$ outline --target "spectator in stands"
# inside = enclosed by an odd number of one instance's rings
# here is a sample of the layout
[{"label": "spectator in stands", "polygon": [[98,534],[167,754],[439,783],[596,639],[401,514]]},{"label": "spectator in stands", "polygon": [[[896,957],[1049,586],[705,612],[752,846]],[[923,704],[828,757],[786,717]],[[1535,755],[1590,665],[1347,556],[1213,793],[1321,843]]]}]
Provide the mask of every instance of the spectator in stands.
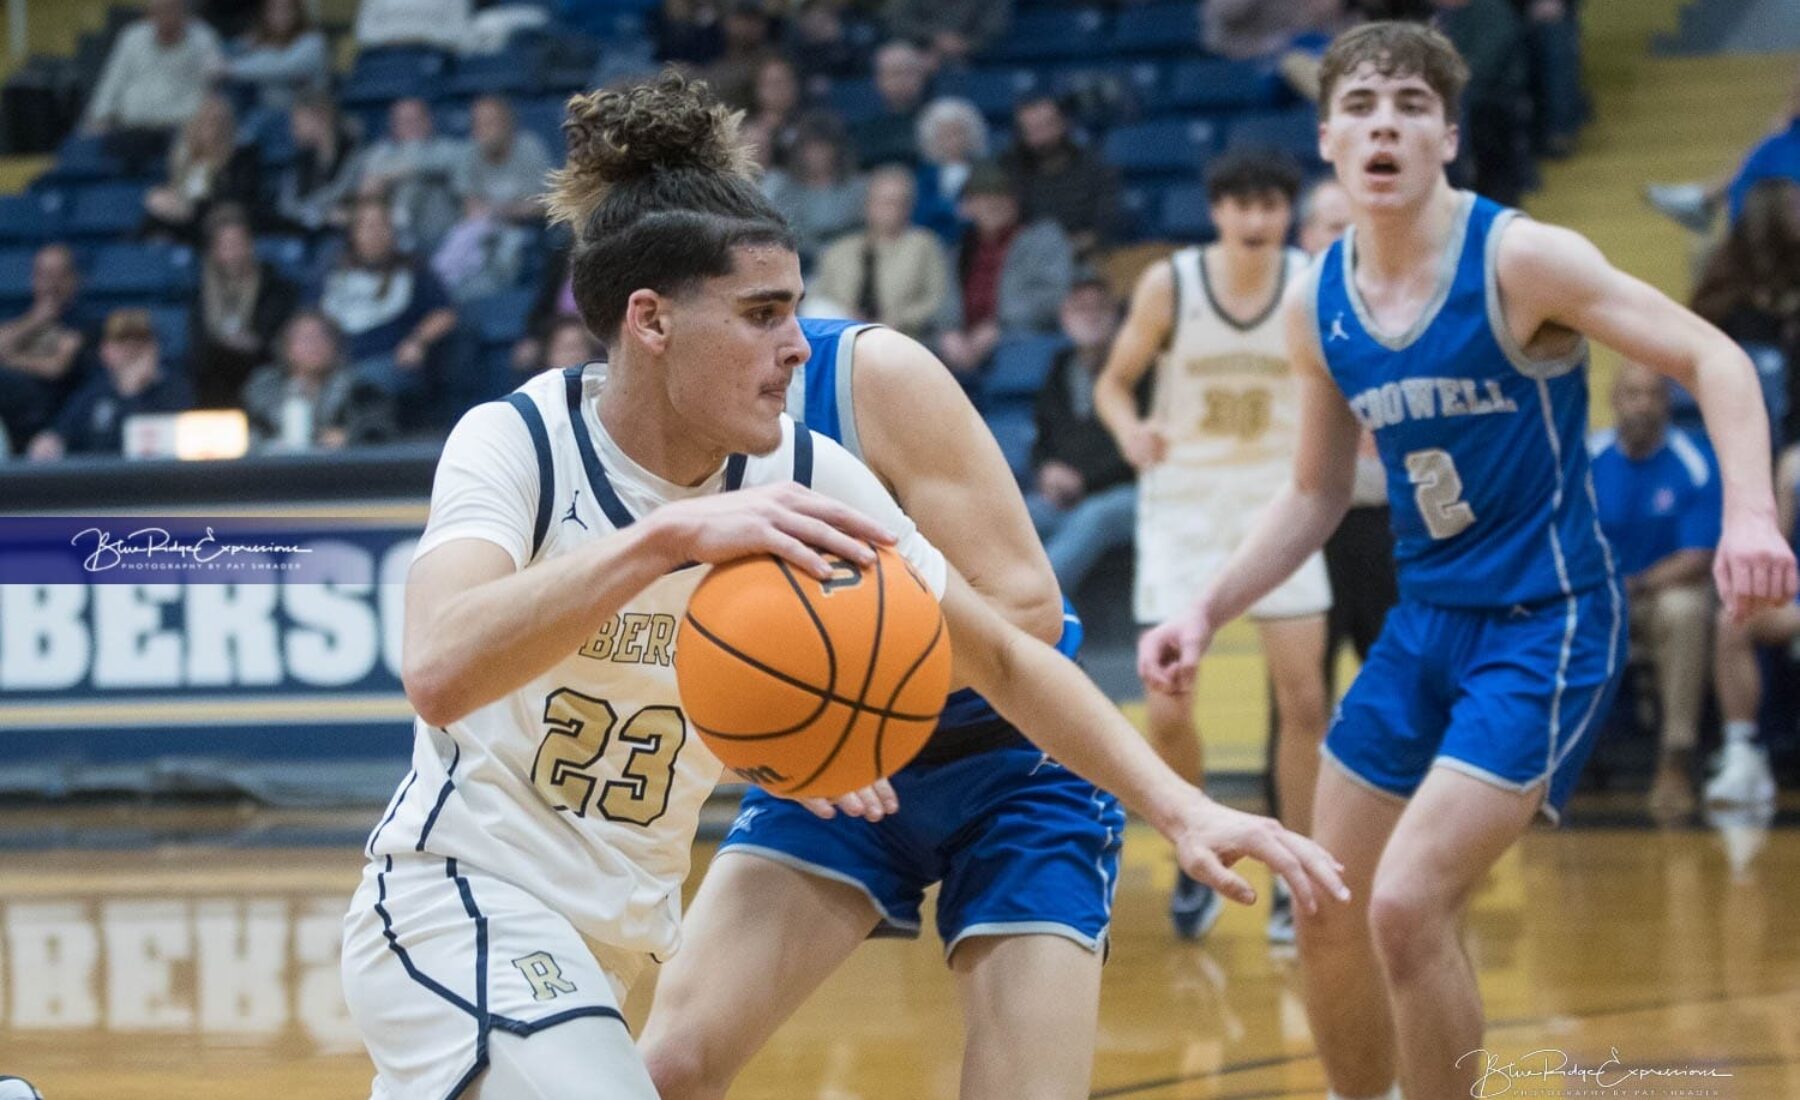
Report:
[{"label": "spectator in stands", "polygon": [[1302,250],[1313,256],[1319,255],[1345,231],[1352,221],[1352,206],[1348,193],[1334,177],[1326,176],[1316,181],[1306,189],[1300,200],[1297,212],[1299,226],[1298,243]]},{"label": "spectator in stands", "polygon": [[564,320],[571,318],[579,320],[579,310],[574,301],[571,278],[570,250],[567,246],[558,248],[549,256],[541,273],[534,299],[526,318],[525,334],[513,345],[512,366],[515,371],[535,371],[544,358],[546,341],[554,328]]},{"label": "spectator in stands", "polygon": [[1528,65],[1522,20],[1507,0],[1432,0],[1437,12],[1435,23],[1457,48],[1469,67],[1469,80],[1463,96],[1463,162],[1467,164],[1472,188],[1482,195],[1509,206],[1519,206],[1527,189],[1535,183],[1528,130],[1519,108],[1528,96]]},{"label": "spectator in stands", "polygon": [[385,442],[398,434],[392,400],[383,390],[346,368],[343,336],[328,316],[313,309],[295,314],[282,329],[276,348],[279,358],[256,369],[244,387],[243,406],[257,445],[281,450],[340,449],[346,446]]},{"label": "spectator in stands", "polygon": [[255,88],[258,106],[286,111],[304,96],[326,94],[330,90],[331,66],[325,34],[311,26],[303,0],[264,0],[255,27],[236,43],[222,67],[223,77]]},{"label": "spectator in stands", "polygon": [[1059,223],[1080,257],[1111,241],[1120,213],[1117,171],[1090,148],[1074,140],[1060,103],[1050,95],[1033,95],[1021,101],[1015,108],[1016,140],[1001,161],[1014,178],[1022,205],[1022,217],[1028,222],[1046,218]]},{"label": "spectator in stands", "polygon": [[430,269],[400,250],[387,205],[367,199],[357,204],[350,227],[349,246],[339,265],[326,276],[319,300],[320,309],[345,333],[348,357],[354,370],[397,400],[400,410],[416,412],[435,389],[434,368],[446,365],[441,354],[433,355],[458,324],[447,293]]},{"label": "spectator in stands", "polygon": [[459,218],[461,205],[456,196],[453,181],[466,156],[466,143],[436,135],[433,114],[423,98],[409,97],[394,101],[389,110],[389,137],[367,148],[359,160],[356,188],[359,199],[386,200],[399,238],[408,248],[429,251]]},{"label": "spectator in stands", "polygon": [[532,366],[533,371],[575,367],[606,358],[604,348],[592,335],[579,317],[563,317],[556,320],[549,329],[542,343],[543,353]]},{"label": "spectator in stands", "polygon": [[870,174],[865,210],[867,230],[842,237],[824,251],[811,286],[819,295],[845,306],[856,319],[880,323],[927,343],[935,336],[932,326],[942,314],[948,278],[944,247],[935,235],[911,224],[917,185],[911,170],[891,164]]},{"label": "spectator in stands", "polygon": [[535,223],[542,218],[541,198],[553,160],[539,135],[519,128],[511,105],[503,97],[491,95],[476,99],[471,110],[471,140],[452,181],[452,188],[483,215],[517,223]]},{"label": "spectator in stands", "polygon": [[933,100],[920,114],[917,139],[921,155],[917,186],[918,196],[914,214],[915,222],[937,233],[946,243],[953,241],[963,229],[956,208],[973,165],[989,156],[989,131],[985,120],[974,104],[963,98],[944,97]]},{"label": "spectator in stands", "polygon": [[1273,4],[1265,0],[1208,0],[1201,7],[1203,44],[1208,52],[1235,60],[1273,59],[1284,53],[1304,36],[1333,34],[1344,20],[1344,0],[1293,0]]},{"label": "spectator in stands", "polygon": [[[1093,388],[1120,322],[1120,304],[1102,278],[1087,274],[1076,281],[1059,310],[1062,332],[1069,342],[1058,354],[1036,403],[1036,435],[1031,454],[1036,486],[1025,499],[1063,593],[1076,593],[1093,567],[1110,551],[1132,545],[1136,504],[1135,473],[1094,411]],[[1148,376],[1139,386],[1140,407],[1147,410]]]},{"label": "spectator in stands", "polygon": [[866,57],[853,41],[840,0],[801,0],[788,22],[785,48],[788,56],[805,59],[807,80],[826,80],[861,76],[868,68]]},{"label": "spectator in stands", "polygon": [[170,152],[167,183],[151,189],[145,196],[145,234],[194,244],[208,210],[217,204],[232,203],[246,210],[260,208],[260,158],[255,146],[238,144],[235,114],[227,97],[217,94],[207,96],[183,129]]},{"label": "spectator in stands", "polygon": [[298,288],[257,257],[248,217],[242,208],[229,205],[216,207],[206,218],[204,259],[189,324],[194,348],[192,366],[197,408],[239,408],[244,384],[253,369],[269,360],[276,337],[300,303]]},{"label": "spectator in stands", "polygon": [[802,263],[809,267],[826,243],[861,226],[867,181],[854,171],[853,156],[845,141],[842,127],[831,114],[811,111],[800,122],[792,166],[765,174],[762,188],[793,229]]},{"label": "spectator in stands", "polygon": [[1646,199],[1658,210],[1695,232],[1707,233],[1719,206],[1726,205],[1733,224],[1740,218],[1752,186],[1766,179],[1784,179],[1800,182],[1800,74],[1797,75],[1784,111],[1766,137],[1753,148],[1732,177],[1711,183],[1653,184],[1645,188]]},{"label": "spectator in stands", "polygon": [[160,154],[173,134],[197,111],[206,94],[208,76],[217,70],[223,57],[219,38],[209,26],[189,15],[186,0],[146,0],[146,17],[125,27],[114,44],[84,114],[84,130],[108,135],[108,146],[134,172]]},{"label": "spectator in stands", "polygon": [[941,0],[887,0],[883,6],[883,20],[887,34],[892,38],[923,44],[934,68],[943,65],[958,67],[965,65],[971,56],[1003,34],[1011,22],[1012,0],[985,0],[979,3],[946,3]]},{"label": "spectator in stands", "polygon": [[1528,63],[1531,74],[1534,151],[1554,157],[1566,156],[1573,151],[1580,127],[1587,118],[1588,106],[1581,78],[1581,37],[1575,11],[1575,0],[1513,0],[1526,22]]},{"label": "spectator in stands", "polygon": [[991,161],[976,166],[964,187],[959,211],[968,224],[951,257],[952,282],[940,328],[939,354],[954,373],[967,374],[980,370],[1004,334],[1053,331],[1058,322],[1060,306],[1073,280],[1074,255],[1067,237],[1055,222],[1047,219],[1021,225],[1020,204],[1006,170]]},{"label": "spectator in stands", "polygon": [[651,8],[656,40],[656,56],[670,62],[679,62],[700,66],[708,65],[724,52],[721,0],[664,0]]},{"label": "spectator in stands", "polygon": [[66,244],[54,243],[39,248],[32,261],[32,301],[25,313],[0,325],[0,423],[13,441],[27,442],[47,423],[61,395],[66,392],[85,338],[71,320],[79,289],[79,274],[73,252]]},{"label": "spectator in stands", "polygon": [[761,145],[766,165],[785,165],[791,160],[798,133],[802,92],[796,68],[787,58],[777,56],[765,59],[757,72],[752,107],[744,124],[745,137]]},{"label": "spectator in stands", "polygon": [[[1715,774],[1707,781],[1703,791],[1708,804],[1734,806],[1765,805],[1774,801],[1777,791],[1766,748],[1759,734],[1758,722],[1762,706],[1762,670],[1756,647],[1791,646],[1800,638],[1800,604],[1791,604],[1755,615],[1740,624],[1727,611],[1718,615],[1714,649],[1714,683],[1721,713],[1723,741]],[[1800,448],[1791,448],[1783,454],[1776,473],[1778,519],[1791,542],[1795,536],[1796,493],[1800,491]]]},{"label": "spectator in stands", "polygon": [[147,309],[116,309],[105,321],[98,354],[103,369],[69,399],[48,429],[39,433],[27,447],[27,456],[34,461],[52,461],[66,454],[121,454],[124,420],[137,414],[178,412],[192,407],[192,394],[184,374],[165,370],[160,362],[157,336]]},{"label": "spectator in stands", "polygon": [[1724,241],[1710,254],[1692,301],[1695,312],[1713,323],[1760,359],[1763,354],[1778,354],[1785,365],[1786,384],[1785,409],[1779,411],[1779,436],[1788,441],[1800,440],[1800,183],[1783,179],[1760,181],[1746,196],[1741,217],[1734,221]]},{"label": "spectator in stands", "polygon": [[919,158],[916,142],[917,118],[923,104],[930,72],[928,57],[906,41],[891,41],[879,48],[874,58],[874,81],[882,106],[879,113],[852,126],[852,141],[861,165],[868,168],[893,161],[913,166]]},{"label": "spectator in stands", "polygon": [[706,65],[701,74],[720,101],[734,107],[746,109],[752,107],[760,71],[764,63],[777,55],[771,42],[771,17],[760,0],[733,0],[722,21],[723,53]]},{"label": "spectator in stands", "polygon": [[1687,815],[1694,807],[1692,771],[1713,615],[1710,569],[1721,528],[1722,495],[1716,466],[1704,444],[1670,423],[1667,382],[1646,368],[1628,362],[1620,367],[1611,392],[1616,427],[1594,437],[1592,472],[1600,520],[1625,581],[1633,645],[1653,665],[1662,711],[1661,752],[1649,800],[1652,813],[1668,817]]},{"label": "spectator in stands", "polygon": [[451,51],[458,50],[465,41],[472,15],[472,0],[359,0],[353,36],[360,50],[391,46],[428,46]]},{"label": "spectator in stands", "polygon": [[271,226],[279,231],[314,236],[327,229],[341,225],[347,216],[343,205],[356,176],[356,136],[353,128],[343,120],[330,97],[309,95],[297,100],[290,112],[290,128],[296,156],[277,178],[276,213]]}]

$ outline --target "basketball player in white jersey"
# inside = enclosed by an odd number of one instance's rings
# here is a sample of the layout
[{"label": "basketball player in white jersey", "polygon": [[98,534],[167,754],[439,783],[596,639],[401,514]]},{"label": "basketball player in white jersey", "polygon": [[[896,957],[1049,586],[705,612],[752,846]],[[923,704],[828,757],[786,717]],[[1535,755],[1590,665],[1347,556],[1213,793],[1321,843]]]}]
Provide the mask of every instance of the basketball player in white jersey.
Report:
[{"label": "basketball player in white jersey", "polygon": [[[1292,163],[1271,153],[1228,153],[1209,168],[1207,185],[1218,245],[1183,249],[1143,274],[1095,394],[1097,410],[1140,475],[1134,613],[1146,629],[1183,613],[1249,532],[1262,508],[1286,482],[1296,446],[1298,411],[1278,304],[1307,262],[1303,253],[1285,246],[1300,176]],[[1317,556],[1253,609],[1278,711],[1276,785],[1284,823],[1303,833],[1309,827],[1312,788],[1327,715],[1322,665],[1331,594],[1323,559]],[[1204,773],[1191,692],[1175,694],[1145,685],[1150,741],[1178,774],[1199,781]],[[1179,873],[1169,912],[1178,936],[1203,937],[1223,910],[1215,892]],[[1140,418],[1134,395],[1139,379],[1156,367],[1151,414]],[[1278,939],[1290,939],[1285,902],[1278,890],[1271,923]]]},{"label": "basketball player in white jersey", "polygon": [[679,896],[699,812],[722,767],[687,730],[671,667],[676,621],[708,564],[772,552],[823,579],[827,555],[869,561],[868,541],[892,541],[944,603],[960,680],[979,688],[1071,769],[1109,787],[1177,843],[1188,869],[1241,901],[1255,894],[1228,864],[1250,854],[1278,869],[1309,912],[1326,893],[1345,898],[1333,861],[1320,848],[1268,821],[1219,807],[1160,764],[1103,697],[1054,650],[1004,623],[944,562],[861,464],[784,416],[787,388],[807,349],[793,312],[802,290],[791,234],[745,174],[734,115],[673,72],[650,84],[571,100],[569,166],[556,176],[551,214],[576,224],[573,287],[585,321],[610,348],[606,375],[554,371],[465,416],[444,447],[428,522],[408,579],[403,680],[418,716],[412,769],[368,842],[369,862],[345,923],[344,995],[376,1065],[375,1097],[594,1097],[651,1100],[656,1094],[618,1009],[644,959],[669,956],[679,944]]}]

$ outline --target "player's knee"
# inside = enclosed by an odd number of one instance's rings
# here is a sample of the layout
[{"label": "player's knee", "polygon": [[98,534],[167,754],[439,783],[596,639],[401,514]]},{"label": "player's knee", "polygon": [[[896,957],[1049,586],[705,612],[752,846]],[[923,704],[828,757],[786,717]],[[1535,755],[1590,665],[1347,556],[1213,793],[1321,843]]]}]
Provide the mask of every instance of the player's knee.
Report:
[{"label": "player's knee", "polygon": [[722,1100],[730,1085],[733,1074],[717,1060],[710,1057],[703,1044],[696,1042],[660,1042],[647,1035],[642,1049],[645,1063],[661,1100]]},{"label": "player's knee", "polygon": [[1377,881],[1370,900],[1369,923],[1378,951],[1391,978],[1400,980],[1419,970],[1435,957],[1439,946],[1437,941],[1444,929],[1444,914],[1441,907],[1425,892],[1408,883],[1386,883]]},{"label": "player's knee", "polygon": [[1276,697],[1280,720],[1284,732],[1316,738],[1322,735],[1328,722],[1328,710],[1325,690],[1322,678],[1295,677],[1292,682],[1277,685]]}]

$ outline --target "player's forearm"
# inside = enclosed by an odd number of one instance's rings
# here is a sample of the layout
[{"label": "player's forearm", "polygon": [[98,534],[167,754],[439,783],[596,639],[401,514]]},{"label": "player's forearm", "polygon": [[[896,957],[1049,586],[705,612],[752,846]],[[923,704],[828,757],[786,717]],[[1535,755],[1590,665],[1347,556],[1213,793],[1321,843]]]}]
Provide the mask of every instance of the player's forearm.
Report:
[{"label": "player's forearm", "polygon": [[1139,420],[1137,404],[1129,384],[1116,371],[1108,369],[1096,379],[1094,395],[1094,408],[1099,419],[1116,440],[1123,441]]},{"label": "player's forearm", "polygon": [[1201,599],[1208,621],[1216,627],[1237,618],[1296,571],[1323,546],[1344,517],[1350,502],[1350,479],[1305,491],[1291,481],[1265,510],[1254,528]]},{"label": "player's forearm", "polygon": [[1194,804],[1194,788],[1169,769],[1086,675],[1073,669],[1066,658],[1043,642],[1014,633],[1002,646],[974,684],[1002,715],[1057,762],[1093,784],[1117,795],[1127,808],[1167,835]]},{"label": "player's forearm", "polygon": [[650,519],[639,524],[596,541],[584,551],[553,559],[465,590],[443,604],[420,629],[408,630],[404,678],[408,698],[425,721],[443,727],[525,685],[582,646],[601,625],[672,566],[660,530]]},{"label": "player's forearm", "polygon": [[1715,449],[1721,474],[1725,517],[1774,515],[1775,505],[1773,493],[1768,420],[1755,370],[1746,355],[1724,336],[1716,338],[1695,367],[1693,391],[1700,406],[1708,436]]}]

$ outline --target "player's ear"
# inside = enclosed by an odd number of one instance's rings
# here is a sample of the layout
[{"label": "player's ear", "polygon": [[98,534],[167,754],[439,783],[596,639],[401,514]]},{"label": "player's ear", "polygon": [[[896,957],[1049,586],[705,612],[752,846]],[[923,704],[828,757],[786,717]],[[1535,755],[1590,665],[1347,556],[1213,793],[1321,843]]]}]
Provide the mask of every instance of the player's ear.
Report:
[{"label": "player's ear", "polygon": [[627,337],[646,346],[652,353],[660,353],[666,349],[669,333],[668,300],[653,290],[640,289],[633,292],[629,299],[622,327]]},{"label": "player's ear", "polygon": [[1442,162],[1447,165],[1455,161],[1459,152],[1460,142],[1460,126],[1454,122],[1449,122],[1446,127],[1443,148]]}]

